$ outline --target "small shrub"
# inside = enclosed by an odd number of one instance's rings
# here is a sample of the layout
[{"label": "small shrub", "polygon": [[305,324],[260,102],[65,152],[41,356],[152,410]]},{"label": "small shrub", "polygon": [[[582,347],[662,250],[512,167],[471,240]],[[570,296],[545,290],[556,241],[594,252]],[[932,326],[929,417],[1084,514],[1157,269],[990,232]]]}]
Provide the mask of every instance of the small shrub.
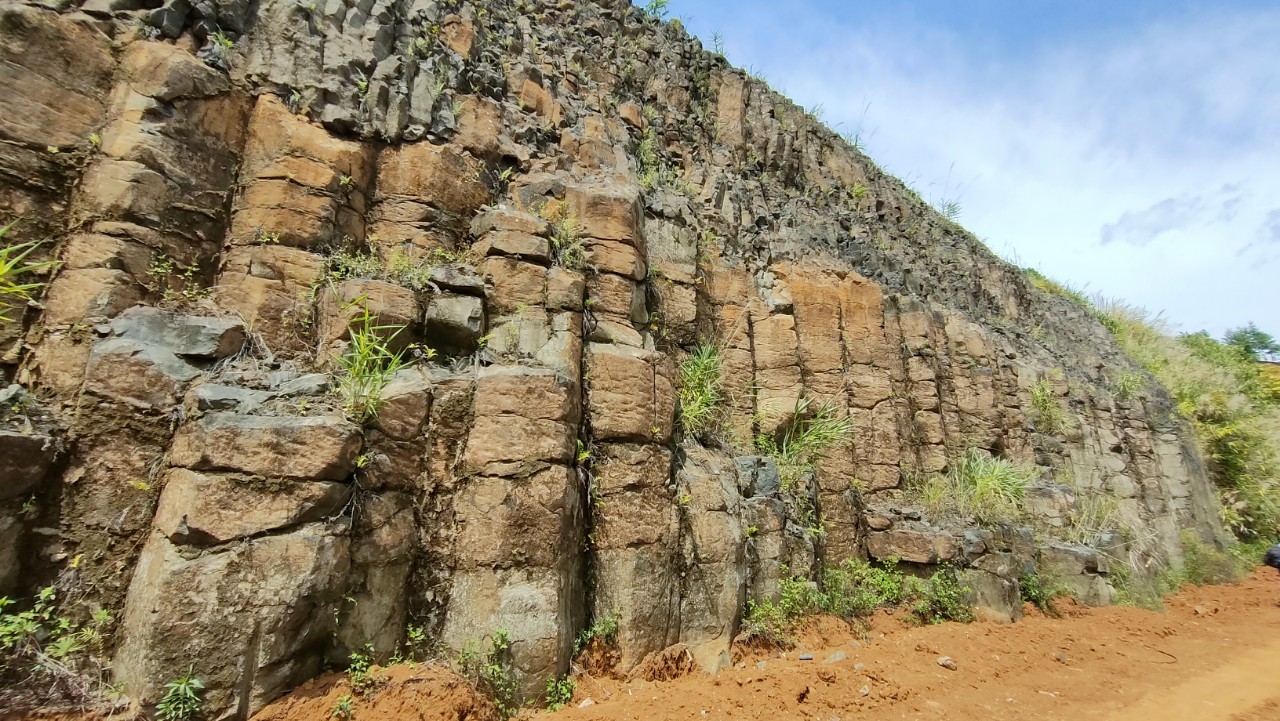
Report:
[{"label": "small shrub", "polygon": [[28,609],[20,611],[12,610],[18,603],[7,597],[0,597],[0,672],[17,674],[37,682],[52,681],[52,685],[85,701],[101,697],[107,691],[102,680],[105,676],[106,662],[99,656],[103,651],[103,635],[112,622],[111,614],[103,608],[94,612],[88,622],[76,623],[62,615],[56,605],[57,593],[52,586],[40,590]]},{"label": "small shrub", "polygon": [[546,688],[545,701],[549,711],[555,711],[561,709],[571,701],[576,687],[576,682],[567,676],[559,676],[548,679]]},{"label": "small shrub", "polygon": [[[361,310],[349,332],[349,345],[339,357],[336,388],[348,417],[355,422],[362,423],[376,417],[383,402],[382,393],[396,373],[408,365],[401,352],[392,350],[389,343],[404,327],[377,325],[376,318],[363,303],[364,299],[358,299]],[[389,338],[384,338],[381,332],[392,331]]]},{"label": "small shrub", "polygon": [[954,568],[944,567],[936,572],[926,581],[915,584],[918,597],[912,609],[912,615],[919,623],[926,624],[940,623],[945,621],[972,622],[974,618],[973,612],[967,601],[972,590],[959,579],[958,574]]},{"label": "small shrub", "polygon": [[803,618],[821,610],[822,603],[815,584],[804,579],[794,577],[780,580],[778,599],[774,600],[748,601],[743,623],[745,633],[751,638],[770,645],[788,646],[793,642],[792,633]]},{"label": "small shrub", "polygon": [[904,576],[896,567],[896,560],[886,561],[882,567],[875,567],[864,561],[848,559],[837,566],[825,569],[823,575],[822,609],[828,613],[849,619],[867,615],[880,608],[895,606],[902,602],[906,588]]},{"label": "small shrub", "polygon": [[1022,601],[1032,603],[1044,613],[1051,616],[1059,615],[1052,603],[1054,598],[1072,595],[1058,580],[1041,573],[1030,573],[1022,575],[1019,579],[1020,594]]},{"label": "small shrub", "polygon": [[1181,534],[1183,549],[1183,561],[1179,577],[1183,582],[1198,586],[1234,582],[1241,577],[1241,568],[1236,558],[1207,544],[1194,531],[1184,530]]},{"label": "small shrub", "polygon": [[1145,379],[1140,373],[1130,372],[1124,372],[1119,375],[1114,383],[1115,394],[1117,399],[1124,401],[1134,398],[1146,385]]},{"label": "small shrub", "polygon": [[355,714],[354,708],[355,698],[350,694],[345,694],[336,700],[330,711],[329,717],[347,721],[353,718]]},{"label": "small shrub", "polygon": [[349,683],[354,693],[363,694],[381,683],[386,679],[372,671],[373,661],[373,648],[371,644],[367,644],[361,651],[352,652],[349,657],[347,673]]},{"label": "small shrub", "polygon": [[680,422],[685,431],[695,436],[713,429],[722,412],[725,399],[722,393],[722,361],[717,347],[713,345],[702,345],[695,348],[688,358],[680,364],[678,397]]},{"label": "small shrub", "polygon": [[156,707],[157,717],[163,721],[190,721],[198,716],[202,703],[200,695],[204,687],[203,682],[194,676],[190,668],[186,675],[170,681],[165,684],[165,693]]},{"label": "small shrub", "polygon": [[606,643],[614,640],[617,635],[621,618],[620,614],[615,611],[599,619],[591,626],[580,633],[575,641],[573,656],[576,656],[596,639]]},{"label": "small shrub", "polygon": [[459,655],[457,662],[460,673],[471,680],[478,690],[492,699],[502,718],[506,719],[515,715],[519,708],[516,683],[512,675],[510,656],[511,641],[509,631],[500,628],[477,642],[468,643]]}]

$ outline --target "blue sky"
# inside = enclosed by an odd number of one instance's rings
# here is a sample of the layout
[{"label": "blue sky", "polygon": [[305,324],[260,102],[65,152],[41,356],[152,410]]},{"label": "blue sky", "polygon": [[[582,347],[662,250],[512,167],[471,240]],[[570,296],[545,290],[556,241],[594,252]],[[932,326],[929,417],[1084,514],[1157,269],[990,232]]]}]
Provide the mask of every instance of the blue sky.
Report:
[{"label": "blue sky", "polygon": [[806,108],[821,105],[824,121],[840,130],[860,133],[873,160],[913,185],[926,200],[959,202],[960,222],[1000,255],[1072,284],[1161,312],[1176,330],[1220,332],[1250,321],[1280,337],[1280,12],[1280,2],[1095,1],[1039,2],[891,2],[670,0],[669,11],[710,47],[713,32],[719,32],[731,63],[754,71]]}]

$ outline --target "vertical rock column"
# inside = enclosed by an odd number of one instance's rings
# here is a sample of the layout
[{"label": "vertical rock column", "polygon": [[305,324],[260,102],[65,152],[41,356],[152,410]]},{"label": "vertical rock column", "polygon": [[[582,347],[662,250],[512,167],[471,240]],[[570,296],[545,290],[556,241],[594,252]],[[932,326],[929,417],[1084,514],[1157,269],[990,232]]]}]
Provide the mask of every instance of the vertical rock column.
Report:
[{"label": "vertical rock column", "polygon": [[312,350],[313,286],[321,279],[325,261],[321,253],[352,249],[364,240],[364,215],[373,181],[374,164],[371,150],[362,144],[337,138],[292,113],[275,96],[261,95],[256,102],[248,132],[230,229],[230,249],[224,258],[215,296],[217,304],[243,317],[273,352],[295,354]]},{"label": "vertical rock column", "polygon": [[[0,217],[0,226],[15,221],[0,241],[0,246],[61,237],[65,231],[70,194],[84,155],[93,150],[93,134],[102,124],[115,65],[110,38],[93,25],[64,14],[21,3],[7,3],[0,10],[0,94],[9,101],[9,110],[0,117]],[[9,319],[0,321],[0,374],[21,361],[24,303],[12,298],[0,301],[0,313]],[[49,257],[56,248],[51,242],[27,258],[31,261]]]},{"label": "vertical rock column", "polygon": [[441,636],[445,644],[460,650],[497,630],[510,633],[512,660],[523,695],[534,698],[545,686],[546,680],[567,670],[574,639],[582,623],[582,489],[573,461],[581,411],[578,385],[551,369],[522,366],[493,366],[480,370],[476,382],[473,409],[474,418],[462,463],[463,480],[453,501],[456,536],[452,558],[455,569]]},{"label": "vertical rock column", "polygon": [[68,238],[61,271],[49,287],[44,318],[45,333],[34,354],[39,382],[63,394],[76,391],[89,353],[79,328],[97,318],[109,318],[141,300],[165,300],[198,290],[207,283],[227,223],[227,207],[244,134],[245,103],[224,74],[209,67],[185,51],[164,43],[136,42],[129,45],[121,61],[107,111],[110,122],[101,130],[99,152],[88,168],[73,199],[73,219],[84,230]]},{"label": "vertical rock column", "polygon": [[205,682],[204,705],[223,711],[223,718],[245,719],[283,691],[317,674],[332,636],[349,564],[349,518],[341,517],[350,491],[348,484],[363,443],[358,428],[335,416],[261,416],[216,411],[187,423],[176,436],[152,531],[131,582],[113,669],[130,696],[145,705],[155,704],[164,693],[164,683],[191,670]]},{"label": "vertical rock column", "polygon": [[738,621],[744,604],[748,571],[743,544],[742,507],[737,469],[734,459],[724,453],[703,448],[695,443],[686,443],[681,449],[683,460],[676,479],[679,509],[686,532],[682,537],[684,561],[680,614],[681,629],[680,640],[689,645],[696,662],[705,670],[712,673],[730,665],[730,645],[738,630]]}]

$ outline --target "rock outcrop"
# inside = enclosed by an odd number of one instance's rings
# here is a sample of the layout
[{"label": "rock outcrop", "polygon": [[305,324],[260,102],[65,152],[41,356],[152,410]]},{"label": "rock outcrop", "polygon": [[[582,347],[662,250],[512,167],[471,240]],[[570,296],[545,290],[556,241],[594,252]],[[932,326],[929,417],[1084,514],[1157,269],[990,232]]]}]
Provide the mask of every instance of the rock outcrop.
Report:
[{"label": "rock outcrop", "polygon": [[[531,696],[568,667],[577,636],[594,621],[617,620],[617,653],[624,668],[680,642],[709,671],[725,665],[747,600],[772,596],[780,580],[854,557],[961,567],[980,606],[999,619],[1018,615],[1018,578],[1039,566],[1065,578],[1087,603],[1110,602],[1109,568],[1120,559],[1177,558],[1183,528],[1221,541],[1216,502],[1190,434],[1155,384],[1136,396],[1116,393],[1118,373],[1138,370],[1087,311],[1045,293],[800,108],[702,47],[676,23],[660,23],[623,0],[588,2],[170,0],[163,3],[19,2],[0,7],[0,87],[19,111],[0,116],[0,221],[18,220],[3,243],[46,240],[39,253],[61,261],[38,303],[14,307],[0,327],[2,373],[32,391],[0,418],[0,591],[28,591],[57,577],[118,614],[113,670],[128,695],[147,706],[189,668],[204,680],[209,718],[246,718],[280,693],[360,648],[386,659],[411,627],[456,650],[505,628],[521,692]],[[985,527],[921,515],[908,484],[944,470],[973,448],[1038,468],[1023,527]],[[854,429],[797,484],[784,483],[754,439],[784,431],[803,398],[823,402]],[[391,377],[375,415],[352,414],[333,389],[350,348],[369,331],[414,364]],[[724,414],[716,431],[694,435],[680,424],[680,365],[700,343],[719,348]],[[1091,497],[1107,497],[1140,533],[1068,540],[1063,530]]]}]

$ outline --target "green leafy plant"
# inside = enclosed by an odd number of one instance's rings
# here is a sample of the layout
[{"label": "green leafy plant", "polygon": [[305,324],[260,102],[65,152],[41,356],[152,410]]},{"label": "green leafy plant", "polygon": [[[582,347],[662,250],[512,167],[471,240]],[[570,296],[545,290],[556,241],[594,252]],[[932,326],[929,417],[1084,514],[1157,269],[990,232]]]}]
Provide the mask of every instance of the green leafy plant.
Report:
[{"label": "green leafy plant", "polygon": [[502,718],[510,718],[520,709],[517,700],[517,685],[514,678],[510,655],[511,641],[509,630],[498,629],[476,642],[468,643],[460,653],[457,662],[460,673],[472,681],[480,692],[492,699]]},{"label": "green leafy plant", "polygon": [[160,304],[168,306],[191,304],[203,300],[211,295],[213,289],[200,285],[200,270],[195,264],[183,266],[172,258],[162,253],[156,253],[148,264],[147,274],[152,280],[152,290],[161,294]]},{"label": "green leafy plant", "polygon": [[890,559],[878,567],[861,560],[848,559],[836,566],[825,568],[823,574],[821,605],[824,612],[850,619],[867,615],[879,608],[896,606],[901,603],[907,590],[907,583],[902,573],[897,568],[897,560]]},{"label": "green leafy plant", "polygon": [[111,614],[104,609],[95,610],[87,622],[76,623],[61,614],[57,606],[57,592],[52,586],[40,590],[26,610],[14,610],[20,603],[8,597],[0,597],[0,673],[12,673],[43,681],[52,681],[63,689],[77,693],[84,699],[101,695],[104,689],[102,678],[105,671],[105,661],[98,656],[102,651],[104,633],[112,621]]},{"label": "green leafy plant", "polygon": [[336,700],[330,711],[329,717],[339,719],[343,721],[348,721],[354,717],[355,713],[354,706],[355,700],[353,695],[349,694],[344,694]]},{"label": "green leafy plant", "polygon": [[821,611],[822,603],[816,584],[805,579],[794,577],[780,579],[778,598],[748,601],[743,621],[743,628],[748,638],[766,645],[787,646],[792,645],[794,631],[802,619]]},{"label": "green leafy plant", "polygon": [[719,420],[723,410],[725,399],[722,393],[722,360],[717,346],[708,344],[697,346],[679,367],[679,386],[677,391],[680,423],[687,433],[697,435],[713,429]]},{"label": "green leafy plant", "polygon": [[559,676],[548,679],[546,687],[545,700],[549,711],[555,711],[561,709],[571,701],[576,687],[576,682],[568,676]]},{"label": "green leafy plant", "polygon": [[[46,283],[40,282],[20,282],[20,277],[43,273],[55,267],[58,263],[52,260],[27,264],[26,260],[41,244],[38,240],[26,243],[0,248],[0,323],[13,320],[6,315],[8,307],[17,303],[29,301]],[[15,223],[10,223],[0,228],[0,244],[2,244],[5,236]]]},{"label": "green leafy plant", "polygon": [[382,393],[396,373],[409,365],[401,351],[393,350],[389,343],[403,330],[403,326],[386,326],[377,324],[377,320],[365,304],[365,299],[360,298],[347,307],[358,306],[359,310],[349,330],[349,341],[346,348],[337,358],[336,389],[348,417],[355,422],[363,423],[377,416],[383,402]]},{"label": "green leafy plant", "polygon": [[156,709],[157,717],[163,721],[190,721],[198,716],[202,705],[201,693],[204,688],[204,683],[193,675],[193,671],[190,667],[186,674],[165,684],[165,692]]},{"label": "green leafy plant", "polygon": [[937,571],[926,581],[915,585],[918,598],[911,610],[913,618],[923,624],[934,624],[946,621],[971,622],[975,619],[973,611],[968,602],[972,590],[960,580],[958,573],[954,568],[947,566]]},{"label": "green leafy plant", "polygon": [[580,632],[575,641],[573,656],[576,656],[596,640],[606,643],[612,642],[616,637],[618,632],[621,616],[618,612],[614,611],[598,619],[589,627]]}]

